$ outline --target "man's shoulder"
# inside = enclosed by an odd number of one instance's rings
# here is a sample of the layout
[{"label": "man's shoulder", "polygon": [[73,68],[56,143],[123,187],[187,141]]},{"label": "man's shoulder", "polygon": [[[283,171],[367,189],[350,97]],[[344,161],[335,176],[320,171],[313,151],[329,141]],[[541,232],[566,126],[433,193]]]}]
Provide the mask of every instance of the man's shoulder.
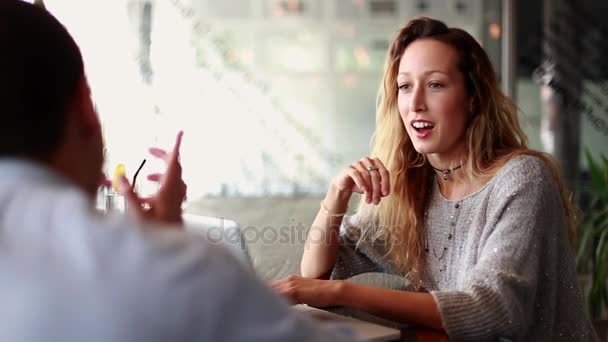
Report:
[{"label": "man's shoulder", "polygon": [[[105,250],[112,250],[110,258],[116,261],[129,261],[121,264],[125,272],[130,272],[131,267],[136,271],[158,275],[173,276],[181,270],[189,270],[190,275],[220,267],[230,269],[237,263],[232,255],[222,247],[210,242],[205,235],[189,232],[180,226],[141,222],[122,215],[106,217],[90,214],[88,220],[91,224],[89,233],[94,236],[94,248],[105,254]],[[86,229],[87,223],[83,221],[83,225]],[[105,260],[100,258],[100,263]]]},{"label": "man's shoulder", "polygon": [[[212,333],[227,316],[221,308],[239,293],[238,286],[245,285],[238,267],[223,250],[187,233],[164,231],[155,226],[126,227],[116,223],[97,225],[100,230],[81,238],[76,234],[74,242],[80,245],[81,251],[75,246],[63,245],[64,251],[43,251],[32,253],[6,250],[1,253],[4,261],[0,266],[3,294],[12,293],[10,297],[2,297],[21,310],[12,316],[15,322],[25,321],[31,326],[40,324],[53,329],[48,331],[40,330],[42,335],[63,337],[50,341],[69,340],[113,341],[178,340],[194,340],[198,336]],[[14,336],[20,336],[28,332],[14,331]],[[0,310],[0,315],[4,317],[5,310]],[[75,237],[64,237],[69,240]]]},{"label": "man's shoulder", "polygon": [[[185,231],[183,227],[143,222],[119,213],[104,215],[95,210],[90,198],[76,189],[50,185],[28,185],[21,187],[21,191],[8,190],[0,194],[5,200],[0,206],[2,210],[2,229],[5,233],[3,238],[41,255],[61,262],[62,267],[70,267],[74,273],[80,273],[84,276],[95,274],[100,277],[115,276],[114,281],[145,282],[160,281],[164,277],[163,284],[179,276],[196,277],[198,273],[219,268],[233,271],[238,265],[233,256],[222,247],[209,241],[206,235]],[[185,273],[178,276],[180,270]]]}]

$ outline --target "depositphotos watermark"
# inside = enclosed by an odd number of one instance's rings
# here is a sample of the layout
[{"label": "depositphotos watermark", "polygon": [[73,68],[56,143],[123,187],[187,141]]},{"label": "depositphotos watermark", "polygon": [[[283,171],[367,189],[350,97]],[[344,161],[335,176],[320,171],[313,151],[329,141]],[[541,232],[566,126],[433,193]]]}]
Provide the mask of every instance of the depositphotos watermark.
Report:
[{"label": "depositphotos watermark", "polygon": [[[342,239],[338,238],[338,235],[329,233],[324,229],[318,229],[314,227],[310,227],[294,218],[290,218],[290,224],[278,226],[267,225],[262,227],[254,226],[240,226],[231,221],[221,217],[219,219],[219,225],[209,226],[202,229],[195,230],[202,233],[209,242],[216,244],[240,245],[244,249],[248,244],[261,243],[269,245],[301,245],[308,241],[310,244],[331,244],[336,242],[340,244],[356,244],[360,238],[360,234],[358,229],[346,229],[341,232]],[[373,243],[381,246],[381,242],[377,241]]]}]

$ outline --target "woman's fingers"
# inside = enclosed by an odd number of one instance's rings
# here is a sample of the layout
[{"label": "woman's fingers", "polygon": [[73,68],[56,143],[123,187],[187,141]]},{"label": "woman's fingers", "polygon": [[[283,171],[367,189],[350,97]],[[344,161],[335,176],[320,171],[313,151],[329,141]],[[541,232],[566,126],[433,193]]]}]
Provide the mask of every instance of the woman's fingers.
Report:
[{"label": "woman's fingers", "polygon": [[352,164],[341,174],[337,182],[341,189],[350,188],[350,184],[354,183],[353,192],[362,193],[365,197],[366,203],[370,204],[373,203],[378,205],[382,197],[388,196],[390,192],[390,176],[388,171],[382,162],[377,158],[364,157],[360,160]]},{"label": "woman's fingers", "polygon": [[298,304],[300,302],[297,298],[297,290],[303,278],[293,275],[291,275],[286,278],[277,281],[271,282],[270,286],[274,291],[281,295],[285,297],[294,304]]},{"label": "woman's fingers", "polygon": [[[366,180],[358,169],[352,165],[351,165],[347,168],[346,172],[347,176],[351,178],[355,184],[356,188],[358,188],[359,191],[356,192],[362,193],[366,193],[370,189],[370,185],[368,184]],[[353,189],[355,191],[358,189]]]},{"label": "woman's fingers", "polygon": [[294,303],[305,303],[312,306],[321,307],[331,306],[336,304],[336,299],[334,295],[337,291],[339,284],[338,282],[330,280],[321,280],[301,277],[301,276],[292,275],[284,279],[270,284],[274,291],[285,297]]},{"label": "woman's fingers", "polygon": [[370,176],[372,187],[371,195],[373,203],[377,205],[379,203],[382,196],[381,181],[379,170],[379,166],[375,165],[374,161],[368,157],[364,157],[360,162],[364,167]]},{"label": "woman's fingers", "polygon": [[366,203],[372,203],[373,199],[374,184],[373,184],[370,172],[367,170],[366,166],[361,160],[357,162],[352,165],[358,170],[362,177],[365,181],[367,185],[367,191],[365,191]]},{"label": "woman's fingers", "polygon": [[390,174],[382,162],[377,158],[364,157],[356,163],[351,166],[356,170],[367,187],[368,189],[364,190],[366,198],[366,203],[374,203],[376,206],[380,202],[382,197],[388,196],[390,192]]},{"label": "woman's fingers", "polygon": [[390,193],[390,174],[386,167],[385,166],[379,158],[373,158],[374,163],[378,168],[378,172],[380,176],[381,190],[382,196],[384,197],[389,195]]},{"label": "woman's fingers", "polygon": [[272,282],[270,286],[273,288],[278,288],[284,286],[284,285],[297,282],[301,277],[294,275],[289,275],[288,277]]}]

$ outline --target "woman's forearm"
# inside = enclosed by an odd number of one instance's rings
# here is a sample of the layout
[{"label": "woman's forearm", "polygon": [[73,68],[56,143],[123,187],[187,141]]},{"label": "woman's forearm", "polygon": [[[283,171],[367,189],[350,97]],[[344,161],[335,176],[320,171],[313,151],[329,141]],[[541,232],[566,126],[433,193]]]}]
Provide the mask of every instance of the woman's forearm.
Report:
[{"label": "woman's forearm", "polygon": [[344,281],[336,293],[335,301],[337,305],[343,305],[367,312],[388,319],[409,324],[443,330],[443,326],[437,305],[431,294],[387,289],[368,286],[359,285]]},{"label": "woman's forearm", "polygon": [[326,277],[334,266],[337,257],[339,228],[342,222],[343,217],[332,216],[332,213],[343,213],[347,210],[348,204],[351,194],[338,191],[331,186],[323,202],[325,207],[330,213],[323,209],[320,209],[308,233],[301,262],[301,273],[303,277],[312,278],[317,278]]}]

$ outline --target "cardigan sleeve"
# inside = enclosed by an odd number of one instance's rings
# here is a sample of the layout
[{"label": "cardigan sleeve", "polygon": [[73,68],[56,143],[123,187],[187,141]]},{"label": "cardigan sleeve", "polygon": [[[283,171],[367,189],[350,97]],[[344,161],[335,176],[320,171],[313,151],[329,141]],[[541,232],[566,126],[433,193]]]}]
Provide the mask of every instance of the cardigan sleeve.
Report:
[{"label": "cardigan sleeve", "polygon": [[526,331],[534,314],[536,292],[540,274],[544,274],[542,281],[557,284],[556,264],[557,260],[558,236],[564,237],[567,231],[564,211],[555,181],[543,161],[534,157],[527,157],[515,167],[497,176],[487,213],[486,225],[480,238],[477,263],[465,272],[464,282],[453,291],[436,291],[430,292],[437,303],[444,327],[452,340],[496,340],[500,338],[511,340],[521,340],[520,332]]},{"label": "cardigan sleeve", "polygon": [[367,241],[360,241],[361,235],[360,225],[357,215],[345,217],[340,228],[339,235],[339,244],[336,262],[331,274],[330,279],[347,279],[362,273],[375,272],[383,272],[386,270],[381,266],[384,255],[380,254],[377,248]]}]

